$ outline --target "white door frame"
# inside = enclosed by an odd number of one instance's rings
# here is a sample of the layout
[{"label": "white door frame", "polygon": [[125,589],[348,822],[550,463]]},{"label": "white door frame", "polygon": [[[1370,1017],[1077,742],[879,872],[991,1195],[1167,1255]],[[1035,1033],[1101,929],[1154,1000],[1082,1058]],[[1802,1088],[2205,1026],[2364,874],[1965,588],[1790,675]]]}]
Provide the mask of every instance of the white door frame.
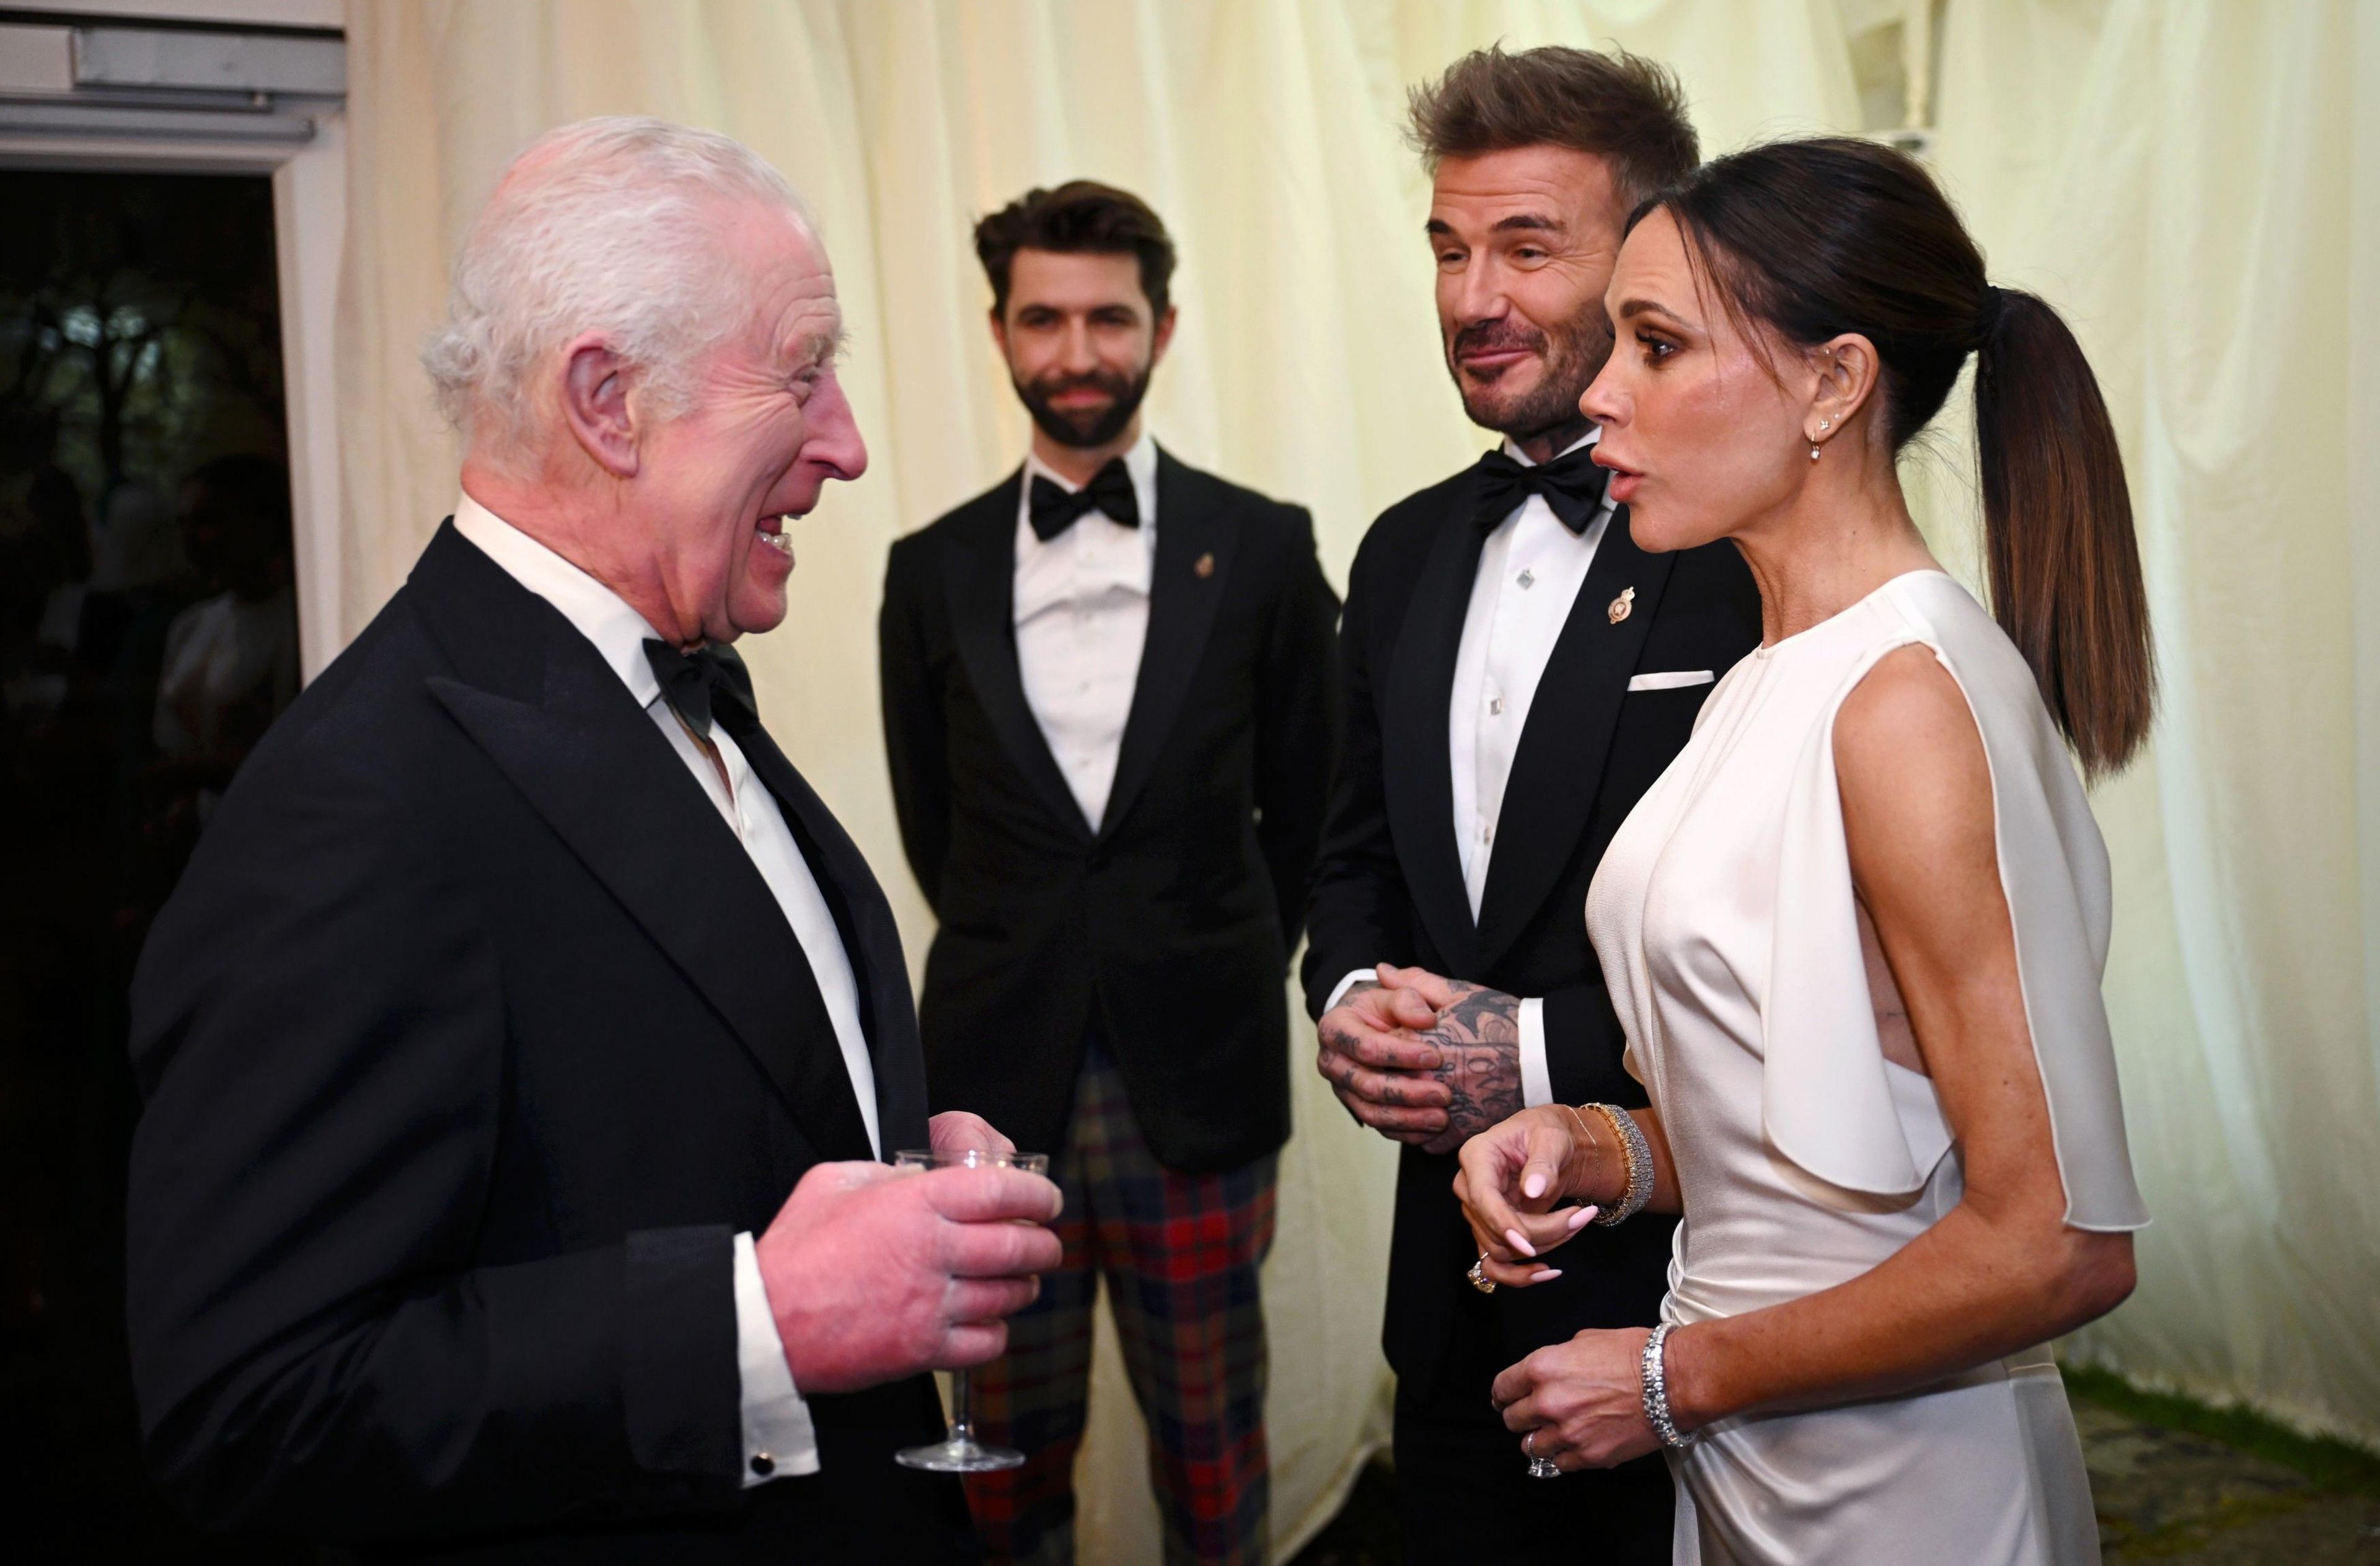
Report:
[{"label": "white door frame", "polygon": [[310,680],[333,659],[349,636],[343,611],[341,480],[334,340],[345,231],[346,170],[342,114],[317,114],[314,136],[305,142],[199,141],[168,137],[109,138],[0,133],[0,167],[126,172],[263,174],[273,184],[288,455],[293,493],[293,540],[302,673]]}]

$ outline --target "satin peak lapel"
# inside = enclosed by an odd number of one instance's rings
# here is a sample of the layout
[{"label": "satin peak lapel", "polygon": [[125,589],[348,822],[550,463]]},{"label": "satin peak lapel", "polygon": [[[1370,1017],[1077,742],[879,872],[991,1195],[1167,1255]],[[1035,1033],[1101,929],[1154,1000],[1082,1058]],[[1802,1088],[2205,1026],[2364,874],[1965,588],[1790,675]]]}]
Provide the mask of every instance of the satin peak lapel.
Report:
[{"label": "satin peak lapel", "polygon": [[868,1159],[870,1151],[850,1078],[808,963],[767,884],[705,792],[592,647],[550,606],[533,602],[552,622],[546,635],[542,701],[533,704],[490,693],[460,679],[435,677],[427,682],[433,695],[725,1020],[783,1097],[823,1159]]},{"label": "satin peak lapel", "polygon": [[[1633,544],[1624,506],[1614,511],[1567,620],[1542,673],[1507,782],[1482,898],[1477,953],[1483,969],[1493,965],[1525,928],[1567,867],[1593,809],[1622,702],[1656,615],[1674,556],[1646,552]],[[1611,606],[1633,588],[1624,614],[1615,621]]]},{"label": "satin peak lapel", "polygon": [[1382,713],[1383,789],[1398,859],[1433,944],[1459,977],[1480,972],[1475,954],[1477,942],[1452,821],[1449,719],[1454,668],[1484,539],[1471,519],[1468,490],[1441,523],[1398,633]]},{"label": "satin peak lapel", "polygon": [[1132,702],[1119,748],[1117,768],[1099,835],[1111,838],[1152,773],[1193,683],[1227,582],[1239,531],[1238,520],[1216,503],[1207,484],[1160,448],[1158,471],[1157,537],[1148,626]]},{"label": "satin peak lapel", "polygon": [[1014,633],[1014,535],[1021,471],[984,499],[964,527],[953,530],[943,550],[944,584],[954,643],[972,690],[1002,747],[1056,820],[1088,839],[1092,832],[1044,738],[1023,691]]}]

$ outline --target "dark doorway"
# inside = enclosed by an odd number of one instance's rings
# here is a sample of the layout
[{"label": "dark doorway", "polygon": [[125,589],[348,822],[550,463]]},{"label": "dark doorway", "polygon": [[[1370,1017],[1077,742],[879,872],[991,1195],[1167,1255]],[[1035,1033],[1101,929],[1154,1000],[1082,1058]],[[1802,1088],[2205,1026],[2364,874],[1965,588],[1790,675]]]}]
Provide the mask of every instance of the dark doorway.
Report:
[{"label": "dark doorway", "polygon": [[205,1540],[176,1524],[145,1481],[124,1353],[123,1173],[137,1100],[127,1060],[127,988],[143,937],[234,770],[295,692],[298,675],[272,190],[263,177],[0,171],[0,1473],[12,1556],[29,1560],[273,1560],[280,1551],[257,1540]]}]

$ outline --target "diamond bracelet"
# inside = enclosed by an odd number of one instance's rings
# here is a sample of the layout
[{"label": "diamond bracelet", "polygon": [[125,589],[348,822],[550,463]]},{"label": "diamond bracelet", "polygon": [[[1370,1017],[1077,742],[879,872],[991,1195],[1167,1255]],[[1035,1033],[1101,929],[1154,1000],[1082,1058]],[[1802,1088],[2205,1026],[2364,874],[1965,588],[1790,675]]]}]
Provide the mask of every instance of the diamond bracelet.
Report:
[{"label": "diamond bracelet", "polygon": [[1682,1449],[1694,1443],[1694,1434],[1679,1432],[1671,1415],[1666,1388],[1664,1347],[1672,1324],[1665,1322],[1653,1329],[1640,1357],[1641,1391],[1644,1410],[1649,1425],[1666,1448]]},{"label": "diamond bracelet", "polygon": [[1612,1227],[1637,1214],[1647,1204],[1654,1190],[1653,1160],[1647,1141],[1632,1115],[1611,1104],[1595,1103],[1585,1107],[1597,1112],[1611,1125],[1627,1166],[1626,1183],[1621,1196],[1591,1221],[1597,1226]]}]

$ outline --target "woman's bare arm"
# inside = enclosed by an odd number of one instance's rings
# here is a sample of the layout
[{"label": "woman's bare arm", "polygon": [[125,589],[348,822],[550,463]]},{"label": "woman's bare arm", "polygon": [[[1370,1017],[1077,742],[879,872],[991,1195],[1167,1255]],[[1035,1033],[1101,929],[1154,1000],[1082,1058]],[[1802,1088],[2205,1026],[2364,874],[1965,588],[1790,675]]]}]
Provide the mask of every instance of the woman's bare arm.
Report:
[{"label": "woman's bare arm", "polygon": [[2010,912],[1999,879],[1988,762],[1963,693],[1926,648],[1913,647],[1888,655],[1844,702],[1835,725],[1834,747],[1853,880],[1903,997],[1916,1040],[1964,1162],[1965,1196],[1941,1221],[1867,1274],[1799,1301],[1676,1330],[1667,1348],[1668,1395],[1683,1427],[1747,1409],[1824,1402],[1902,1390],[2050,1339],[2107,1312],[2131,1291],[2134,1275],[2130,1235],[2082,1232],[2065,1225],[2066,1198],[2023,1002]]}]

